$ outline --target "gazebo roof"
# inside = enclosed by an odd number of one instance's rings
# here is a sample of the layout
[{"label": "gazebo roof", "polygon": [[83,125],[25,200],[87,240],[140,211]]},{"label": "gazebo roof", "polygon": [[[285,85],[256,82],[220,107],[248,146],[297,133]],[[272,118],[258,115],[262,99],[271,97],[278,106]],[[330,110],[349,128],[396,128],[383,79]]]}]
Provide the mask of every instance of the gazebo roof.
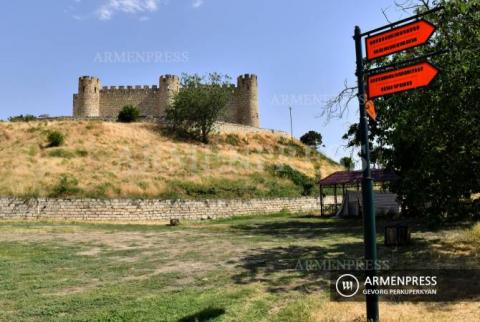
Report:
[{"label": "gazebo roof", "polygon": [[[360,183],[362,179],[362,171],[339,171],[330,175],[325,178],[320,180],[319,184],[323,186],[330,185],[334,185],[353,184]],[[378,182],[386,182],[393,181],[398,177],[392,170],[380,169],[372,169],[371,174],[373,181]]]}]

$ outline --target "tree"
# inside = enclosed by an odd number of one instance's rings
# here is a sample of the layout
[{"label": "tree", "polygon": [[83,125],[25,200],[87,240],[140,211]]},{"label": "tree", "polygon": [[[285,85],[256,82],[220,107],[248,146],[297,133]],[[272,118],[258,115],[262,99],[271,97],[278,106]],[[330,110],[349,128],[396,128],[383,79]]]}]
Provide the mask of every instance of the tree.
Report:
[{"label": "tree", "polygon": [[37,118],[36,116],[29,114],[25,114],[27,115],[19,114],[21,115],[9,117],[8,120],[11,122],[28,122],[36,120]]},{"label": "tree", "polygon": [[355,164],[354,160],[350,157],[342,157],[340,160],[340,164],[349,171],[352,171],[354,168]]},{"label": "tree", "polygon": [[322,135],[319,133],[315,131],[311,130],[306,133],[302,136],[300,137],[300,141],[306,145],[314,149],[317,149],[322,143]]},{"label": "tree", "polygon": [[[370,67],[376,67],[444,49],[450,49],[447,53],[433,57],[431,61],[441,68],[441,74],[429,87],[377,99],[375,103],[379,112],[381,121],[370,127],[374,154],[385,167],[393,169],[399,174],[399,179],[392,185],[392,189],[399,195],[405,209],[412,214],[425,214],[435,216],[436,220],[452,218],[462,215],[475,214],[475,209],[468,208],[471,194],[480,192],[480,139],[478,135],[480,131],[480,56],[478,52],[480,45],[480,0],[440,0],[431,4],[444,6],[444,10],[426,17],[437,26],[437,34],[428,45],[394,55]],[[356,129],[352,130],[347,136],[355,146]],[[418,12],[425,11],[427,2],[423,1],[417,9]]]},{"label": "tree", "polygon": [[139,110],[135,107],[131,105],[127,105],[122,108],[118,115],[118,121],[120,122],[127,123],[134,122],[138,120],[140,114]]},{"label": "tree", "polygon": [[212,132],[215,122],[224,114],[226,105],[233,91],[230,81],[230,76],[213,73],[206,78],[198,75],[192,75],[182,74],[181,88],[174,98],[173,104],[166,109],[166,121],[170,129],[176,133],[181,135],[185,135],[203,142],[208,143],[210,133]]}]

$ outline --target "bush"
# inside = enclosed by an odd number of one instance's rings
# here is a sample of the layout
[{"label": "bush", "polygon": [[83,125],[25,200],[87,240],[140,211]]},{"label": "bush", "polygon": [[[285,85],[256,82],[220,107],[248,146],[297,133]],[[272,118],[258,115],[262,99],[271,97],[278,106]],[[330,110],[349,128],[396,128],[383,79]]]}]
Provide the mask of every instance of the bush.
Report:
[{"label": "bush", "polygon": [[74,177],[66,174],[62,174],[60,178],[59,182],[54,186],[50,195],[52,197],[60,197],[77,194],[77,193],[81,191],[78,187],[78,180]]},{"label": "bush", "polygon": [[227,134],[225,138],[225,142],[230,145],[235,146],[239,146],[241,142],[241,140],[238,135],[230,133],[231,134]]},{"label": "bush", "polygon": [[49,151],[48,155],[51,157],[56,157],[69,159],[74,157],[76,155],[70,151],[63,149],[59,148],[61,149],[56,149]]},{"label": "bush", "polygon": [[273,165],[271,169],[274,176],[291,180],[295,184],[303,189],[302,195],[306,196],[311,195],[314,185],[314,180],[301,172],[285,164],[280,165]]},{"label": "bush", "polygon": [[118,115],[118,119],[116,119],[120,122],[127,123],[134,122],[138,120],[140,114],[139,110],[135,107],[131,105],[127,105],[122,108]]},{"label": "bush", "polygon": [[480,223],[475,224],[475,225],[468,229],[464,230],[460,238],[463,242],[465,242],[480,246]]},{"label": "bush", "polygon": [[61,132],[57,131],[52,131],[48,133],[47,137],[48,143],[48,147],[56,147],[61,146],[64,142],[65,138],[63,134]]},{"label": "bush", "polygon": [[11,122],[27,122],[36,120],[37,118],[36,116],[28,114],[24,115],[20,114],[21,115],[9,117],[8,120]]},{"label": "bush", "polygon": [[76,149],[78,150],[75,150],[75,154],[81,157],[85,157],[88,156],[88,151],[80,149]]}]

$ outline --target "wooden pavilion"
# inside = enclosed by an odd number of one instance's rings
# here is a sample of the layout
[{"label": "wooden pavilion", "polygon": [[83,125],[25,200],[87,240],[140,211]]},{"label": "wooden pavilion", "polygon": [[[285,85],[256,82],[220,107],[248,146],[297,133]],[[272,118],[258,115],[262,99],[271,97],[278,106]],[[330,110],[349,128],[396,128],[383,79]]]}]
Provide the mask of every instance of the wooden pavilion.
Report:
[{"label": "wooden pavilion", "polygon": [[[360,192],[362,176],[362,171],[338,171],[320,180],[319,184],[320,190],[320,197],[321,215],[328,214],[336,214],[339,210],[348,191],[353,189],[358,195]],[[397,176],[392,170],[380,169],[372,169],[371,173],[373,181],[374,190],[385,191],[388,183],[395,180]],[[329,192],[333,193],[333,203],[325,204],[325,193],[328,188],[334,190]],[[340,189],[342,195],[342,199],[339,203],[338,193]]]}]

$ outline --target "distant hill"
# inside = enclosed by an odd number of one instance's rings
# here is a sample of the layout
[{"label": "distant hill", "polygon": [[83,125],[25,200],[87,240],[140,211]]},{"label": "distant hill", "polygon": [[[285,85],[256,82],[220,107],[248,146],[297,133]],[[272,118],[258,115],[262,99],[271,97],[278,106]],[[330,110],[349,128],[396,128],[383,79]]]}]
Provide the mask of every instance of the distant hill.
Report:
[{"label": "distant hill", "polygon": [[[340,169],[339,165],[297,141],[281,135],[268,133],[231,134],[225,133],[215,135],[209,145],[176,140],[162,134],[154,124],[140,123],[126,124],[96,121],[42,121],[26,122],[0,122],[0,196],[40,197],[94,197],[103,198],[128,197],[169,199],[240,198],[286,196],[298,196],[305,192],[302,182],[306,178],[313,181],[319,174],[325,176]],[[65,143],[59,147],[47,147],[47,134],[54,130],[59,131],[65,135]]]}]

